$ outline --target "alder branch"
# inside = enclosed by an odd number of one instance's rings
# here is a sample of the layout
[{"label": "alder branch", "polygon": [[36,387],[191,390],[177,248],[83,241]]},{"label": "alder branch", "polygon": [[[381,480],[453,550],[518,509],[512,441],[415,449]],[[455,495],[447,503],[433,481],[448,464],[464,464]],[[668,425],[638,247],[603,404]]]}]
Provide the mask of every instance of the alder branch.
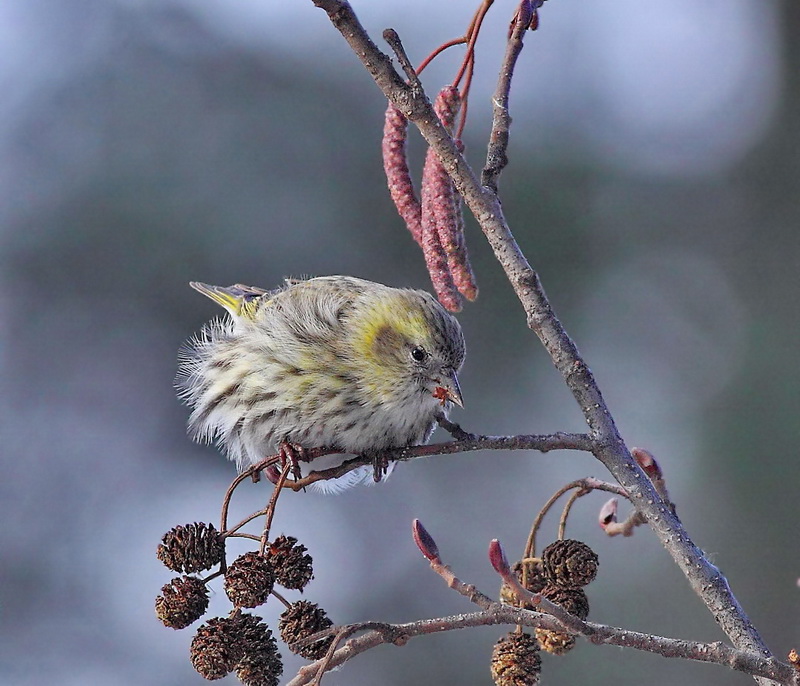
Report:
[{"label": "alder branch", "polygon": [[[533,270],[516,242],[504,216],[498,195],[490,188],[482,185],[435,114],[426,95],[408,86],[394,68],[389,57],[379,50],[362,26],[347,0],[311,0],[314,4],[324,10],[387,98],[416,125],[425,139],[436,151],[462,197],[479,224],[523,307],[529,328],[538,336],[574,397],[596,442],[594,453],[626,491],[637,509],[646,516],[652,529],[726,634],[737,648],[769,656],[770,652],[729,587],[727,580],[692,541],[670,506],[657,492],[631,455],[620,434],[591,371],[551,307],[537,273]],[[491,139],[502,140],[503,136],[495,133],[494,124]]]},{"label": "alder branch", "polygon": [[[341,665],[356,656],[379,645],[391,645],[402,646],[415,637],[481,626],[515,625],[561,632],[570,631],[553,616],[492,601],[468,584],[453,588],[486,609],[481,611],[404,623],[366,623],[354,626],[359,629],[369,626],[376,627],[360,636],[350,639],[332,654],[326,664],[324,658],[301,668],[286,686],[304,686],[314,682],[322,666],[329,670]],[[770,657],[765,657],[755,652],[737,650],[721,642],[705,643],[647,634],[592,622],[585,622],[574,617],[571,626],[580,626],[581,631],[575,632],[595,644],[630,648],[659,655],[666,658],[679,658],[720,665],[737,671],[764,678],[786,686],[797,686],[796,671],[790,666]]]},{"label": "alder branch", "polygon": [[[286,481],[285,487],[297,491],[302,489],[315,482],[338,478],[357,468],[373,464],[376,457],[386,461],[406,461],[419,457],[428,457],[480,450],[534,450],[544,453],[556,450],[573,450],[593,452],[595,448],[594,442],[588,434],[562,432],[540,435],[487,436],[466,434],[455,424],[440,421],[445,426],[453,427],[454,431],[460,432],[460,439],[450,442],[411,446],[381,451],[375,454],[368,454],[357,456],[331,468],[312,472],[297,481]],[[324,449],[313,449],[306,451],[312,459],[335,451]]]}]

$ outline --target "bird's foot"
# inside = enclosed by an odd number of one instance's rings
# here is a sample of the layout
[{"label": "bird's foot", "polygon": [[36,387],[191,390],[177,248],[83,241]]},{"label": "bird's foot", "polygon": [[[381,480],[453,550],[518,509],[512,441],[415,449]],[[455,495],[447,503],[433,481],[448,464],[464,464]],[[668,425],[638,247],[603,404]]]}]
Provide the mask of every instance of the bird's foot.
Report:
[{"label": "bird's foot", "polygon": [[280,444],[278,453],[279,459],[279,464],[273,464],[266,468],[264,472],[270,482],[277,484],[280,479],[281,475],[288,465],[292,476],[295,480],[299,480],[302,476],[299,465],[299,461],[308,461],[305,449],[298,444],[291,443],[285,441]]},{"label": "bird's foot", "polygon": [[378,484],[388,472],[390,462],[384,452],[377,452],[370,455],[373,469],[373,481]]}]

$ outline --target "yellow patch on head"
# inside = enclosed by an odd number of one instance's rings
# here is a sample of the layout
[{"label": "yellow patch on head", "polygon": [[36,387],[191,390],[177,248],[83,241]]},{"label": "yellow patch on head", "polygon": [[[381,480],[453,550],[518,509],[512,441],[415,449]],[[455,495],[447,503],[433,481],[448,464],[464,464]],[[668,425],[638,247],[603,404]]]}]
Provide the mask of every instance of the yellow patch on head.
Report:
[{"label": "yellow patch on head", "polygon": [[430,336],[429,326],[419,308],[409,308],[407,299],[386,298],[375,302],[373,306],[362,315],[359,331],[359,336],[355,343],[358,348],[358,352],[367,357],[373,357],[383,348],[395,341],[426,342]]},{"label": "yellow patch on head", "polygon": [[428,345],[431,335],[429,325],[419,307],[405,297],[393,296],[374,300],[356,315],[353,330],[355,334],[351,341],[355,358],[363,373],[361,383],[371,396],[386,403],[396,396],[398,382],[403,380],[397,375],[403,371],[398,365],[402,364],[408,344]]}]

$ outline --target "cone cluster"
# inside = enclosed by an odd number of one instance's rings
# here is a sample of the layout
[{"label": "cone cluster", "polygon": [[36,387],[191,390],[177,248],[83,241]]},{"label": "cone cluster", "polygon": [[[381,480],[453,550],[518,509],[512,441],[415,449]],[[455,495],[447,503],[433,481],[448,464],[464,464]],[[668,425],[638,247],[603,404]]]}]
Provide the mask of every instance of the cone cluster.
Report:
[{"label": "cone cluster", "polygon": [[[532,593],[540,594],[566,611],[582,620],[588,617],[590,606],[584,587],[596,577],[598,569],[598,557],[590,547],[581,541],[566,539],[553,542],[544,549],[540,558],[529,558],[514,563],[512,570],[522,586]],[[540,649],[555,655],[563,655],[575,646],[575,638],[572,634],[540,628],[536,628],[533,636],[517,632],[501,638],[495,646],[491,669],[496,686],[521,686],[538,683],[540,658],[537,651],[535,659],[530,655],[532,642],[536,644],[536,651]],[[501,602],[529,609],[538,609],[532,605],[519,599],[507,584],[502,584],[500,591]],[[530,667],[535,660],[539,661],[535,670]]]},{"label": "cone cluster", "polygon": [[[543,577],[548,584],[540,591],[544,597],[561,606],[564,610],[584,621],[589,615],[589,601],[582,587],[588,585],[596,576],[598,568],[598,557],[590,547],[581,541],[570,539],[554,541],[543,550],[541,560]],[[575,646],[575,637],[571,634],[540,628],[536,628],[535,634],[542,649],[552,654],[563,655]]]},{"label": "cone cluster", "polygon": [[[220,679],[233,672],[245,686],[277,686],[283,667],[276,640],[268,626],[257,616],[244,612],[242,608],[254,608],[267,602],[276,584],[290,590],[304,590],[313,577],[313,559],[295,537],[282,535],[267,545],[263,552],[247,551],[225,568],[225,537],[210,524],[196,523],[175,527],[165,534],[157,548],[157,556],[169,569],[185,573],[163,586],[155,602],[156,617],[166,626],[175,629],[186,628],[204,615],[209,607],[209,590],[204,579],[189,574],[218,565],[222,568],[208,579],[224,574],[224,590],[233,607],[228,617],[211,617],[197,629],[190,648],[190,660],[196,671],[208,680]],[[325,611],[314,603],[300,601],[292,604],[281,616],[279,626],[281,637],[291,651],[314,661],[325,654],[334,639],[333,634],[308,645],[295,646],[314,634],[334,626]]]}]

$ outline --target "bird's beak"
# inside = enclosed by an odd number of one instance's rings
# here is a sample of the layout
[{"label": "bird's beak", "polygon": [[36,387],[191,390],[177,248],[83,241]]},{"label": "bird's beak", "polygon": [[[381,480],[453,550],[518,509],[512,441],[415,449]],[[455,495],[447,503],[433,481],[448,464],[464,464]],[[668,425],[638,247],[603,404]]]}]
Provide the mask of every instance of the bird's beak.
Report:
[{"label": "bird's beak", "polygon": [[442,403],[449,400],[460,407],[464,407],[462,394],[456,372],[454,371],[447,377],[440,380],[441,385],[437,386],[434,393],[434,397],[436,397],[442,401]]}]

